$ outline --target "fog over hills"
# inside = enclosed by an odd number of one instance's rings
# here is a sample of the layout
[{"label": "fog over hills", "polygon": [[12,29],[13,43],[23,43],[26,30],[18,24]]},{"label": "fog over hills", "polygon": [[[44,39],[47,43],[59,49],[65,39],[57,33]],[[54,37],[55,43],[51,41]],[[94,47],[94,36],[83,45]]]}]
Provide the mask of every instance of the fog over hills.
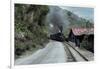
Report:
[{"label": "fog over hills", "polygon": [[95,9],[91,8],[86,7],[88,8],[84,7],[69,7],[61,6],[60,8],[70,11],[82,18],[86,19],[93,23],[94,19],[94,10]]},{"label": "fog over hills", "polygon": [[[49,6],[50,11],[49,12],[47,16],[47,22],[49,26],[49,30],[50,34],[60,32],[62,31],[63,32],[67,31],[65,30],[73,27],[93,27],[93,23],[90,22],[93,22],[87,19],[83,18],[76,14],[71,11],[68,10],[57,6]],[[52,28],[51,26],[52,24]]]}]

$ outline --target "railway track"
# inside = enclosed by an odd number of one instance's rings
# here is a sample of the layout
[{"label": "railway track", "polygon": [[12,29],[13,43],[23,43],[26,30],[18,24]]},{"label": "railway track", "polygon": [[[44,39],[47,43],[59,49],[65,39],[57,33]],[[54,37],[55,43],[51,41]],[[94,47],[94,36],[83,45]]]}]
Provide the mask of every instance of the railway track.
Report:
[{"label": "railway track", "polygon": [[72,46],[67,42],[64,42],[66,54],[68,55],[67,59],[68,58],[67,62],[76,62],[83,61],[87,61],[89,60],[85,57],[78,51]]}]

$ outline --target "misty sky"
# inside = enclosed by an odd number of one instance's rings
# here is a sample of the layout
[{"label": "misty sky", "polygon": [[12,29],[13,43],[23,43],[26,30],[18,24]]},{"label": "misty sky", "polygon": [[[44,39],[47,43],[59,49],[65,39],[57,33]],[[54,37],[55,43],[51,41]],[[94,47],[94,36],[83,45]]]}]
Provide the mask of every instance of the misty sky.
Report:
[{"label": "misty sky", "polygon": [[64,6],[60,8],[62,8],[68,10],[72,12],[80,17],[93,21],[94,19],[94,9],[93,8],[89,8],[79,7],[66,7]]}]

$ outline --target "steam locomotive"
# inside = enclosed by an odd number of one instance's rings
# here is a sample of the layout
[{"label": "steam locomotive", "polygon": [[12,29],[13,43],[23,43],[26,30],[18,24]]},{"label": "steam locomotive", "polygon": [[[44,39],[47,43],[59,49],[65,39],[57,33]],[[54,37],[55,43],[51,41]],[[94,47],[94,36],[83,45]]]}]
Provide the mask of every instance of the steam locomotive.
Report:
[{"label": "steam locomotive", "polygon": [[50,39],[53,40],[62,42],[65,41],[65,37],[64,37],[63,33],[55,33],[57,34],[52,34],[50,35]]}]

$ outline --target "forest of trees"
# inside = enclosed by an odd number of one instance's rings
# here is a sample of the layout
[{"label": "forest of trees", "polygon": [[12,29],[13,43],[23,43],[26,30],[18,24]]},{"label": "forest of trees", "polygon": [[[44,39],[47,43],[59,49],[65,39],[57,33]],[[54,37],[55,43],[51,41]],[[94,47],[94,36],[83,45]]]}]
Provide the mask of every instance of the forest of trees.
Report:
[{"label": "forest of trees", "polygon": [[47,34],[47,30],[45,26],[45,18],[47,14],[49,11],[49,10],[48,6],[42,5],[44,6],[40,5],[42,6],[38,5],[33,5],[29,4],[31,5],[25,4],[15,4],[15,58],[17,58],[21,55],[26,51],[39,49],[39,48],[43,48],[44,46],[43,44],[47,42],[48,42]]}]

